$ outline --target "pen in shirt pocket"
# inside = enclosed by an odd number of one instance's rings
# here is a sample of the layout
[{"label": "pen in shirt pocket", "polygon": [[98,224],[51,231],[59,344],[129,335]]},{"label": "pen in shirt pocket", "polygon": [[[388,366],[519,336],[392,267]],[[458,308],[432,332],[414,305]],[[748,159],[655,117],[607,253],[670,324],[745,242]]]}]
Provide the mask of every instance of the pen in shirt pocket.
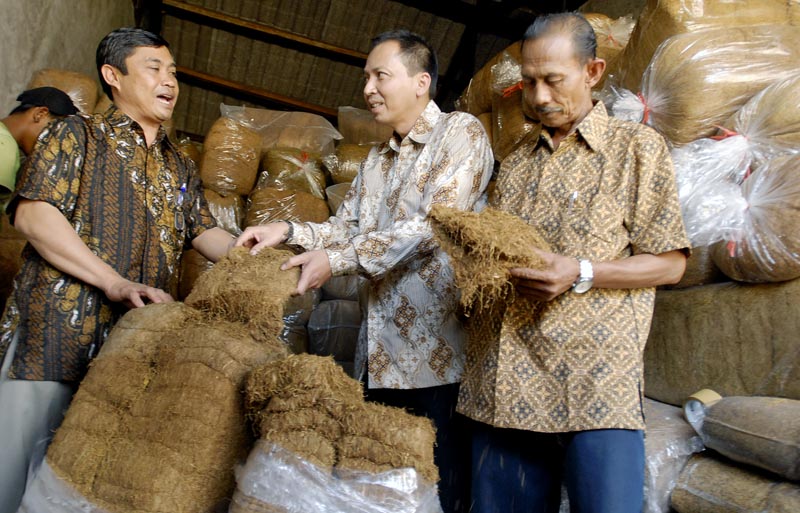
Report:
[{"label": "pen in shirt pocket", "polygon": [[186,187],[186,183],[184,183],[179,187],[177,202],[178,206],[180,206],[183,204],[187,188]]}]

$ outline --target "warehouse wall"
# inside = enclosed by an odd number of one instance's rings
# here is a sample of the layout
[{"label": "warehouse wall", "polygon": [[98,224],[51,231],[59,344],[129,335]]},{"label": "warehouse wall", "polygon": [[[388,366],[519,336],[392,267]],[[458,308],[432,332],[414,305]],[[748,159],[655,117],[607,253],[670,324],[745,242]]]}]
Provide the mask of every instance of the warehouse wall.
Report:
[{"label": "warehouse wall", "polygon": [[16,104],[15,98],[25,87],[35,70],[49,67],[81,72],[96,78],[94,59],[96,46],[105,34],[118,27],[134,25],[133,2],[128,0],[0,0],[0,84],[0,117],[4,117]]}]

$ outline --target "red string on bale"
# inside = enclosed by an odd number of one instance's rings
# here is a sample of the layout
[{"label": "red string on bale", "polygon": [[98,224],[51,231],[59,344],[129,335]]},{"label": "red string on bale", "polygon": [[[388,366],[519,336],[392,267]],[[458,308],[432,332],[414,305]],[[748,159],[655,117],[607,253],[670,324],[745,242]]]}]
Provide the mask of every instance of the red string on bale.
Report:
[{"label": "red string on bale", "polygon": [[639,100],[640,100],[644,107],[644,111],[642,119],[642,124],[647,124],[649,119],[650,109],[645,99],[644,95],[640,92],[639,91],[636,95]]},{"label": "red string on bale", "polygon": [[504,89],[503,88],[502,95],[503,98],[507,98],[517,91],[519,91],[523,90],[523,82],[521,81],[517,83]]}]

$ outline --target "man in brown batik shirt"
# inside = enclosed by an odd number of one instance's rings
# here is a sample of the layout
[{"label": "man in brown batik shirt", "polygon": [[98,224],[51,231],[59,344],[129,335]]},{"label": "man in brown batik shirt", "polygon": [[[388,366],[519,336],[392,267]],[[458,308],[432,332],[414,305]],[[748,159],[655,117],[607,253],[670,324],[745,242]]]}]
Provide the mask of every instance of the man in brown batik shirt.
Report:
[{"label": "man in brown batik shirt", "polygon": [[97,66],[105,92],[114,100],[107,112],[90,117],[74,116],[50,126],[23,168],[7,211],[15,226],[30,241],[23,253],[25,260],[0,324],[0,358],[3,362],[0,390],[0,513],[15,512],[24,491],[26,476],[34,446],[44,441],[60,423],[73,392],[118,317],[129,308],[142,306],[148,302],[172,302],[182,249],[191,246],[213,261],[224,255],[235,240],[230,234],[216,227],[205,202],[195,167],[167,138],[161,124],[170,118],[179,93],[174,60],[163,38],[139,29],[117,29],[104,38],[97,50]]},{"label": "man in brown batik shirt", "polygon": [[532,135],[502,162],[497,181],[495,207],[519,216],[536,228],[553,253],[539,252],[548,265],[544,270],[514,269],[518,295],[498,320],[499,331],[492,340],[469,340],[466,368],[459,399],[459,411],[478,421],[473,442],[473,513],[559,512],[561,482],[566,483],[571,510],[586,513],[630,513],[642,511],[644,469],[642,356],[651,321],[656,285],[677,282],[684,272],[688,240],[684,232],[669,153],[662,137],[646,126],[609,118],[602,103],[592,102],[591,89],[601,78],[605,63],[595,56],[596,41],[591,26],[578,14],[566,13],[539,17],[527,31],[521,52],[525,103],[544,126],[540,134]]}]

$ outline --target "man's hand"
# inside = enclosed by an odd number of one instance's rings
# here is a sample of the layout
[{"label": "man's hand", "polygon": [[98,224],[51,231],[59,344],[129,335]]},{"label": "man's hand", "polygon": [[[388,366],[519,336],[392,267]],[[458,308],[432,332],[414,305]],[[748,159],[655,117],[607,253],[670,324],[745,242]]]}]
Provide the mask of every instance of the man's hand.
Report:
[{"label": "man's hand", "polygon": [[332,273],[327,254],[324,250],[316,250],[299,254],[292,257],[280,267],[283,271],[298,266],[302,268],[301,274],[297,287],[296,294],[301,295],[311,288],[319,288],[332,277]]},{"label": "man's hand", "polygon": [[121,302],[130,308],[136,308],[145,306],[145,299],[150,303],[164,303],[173,302],[174,300],[168,293],[162,290],[142,284],[120,278],[111,283],[104,291],[107,297],[114,302]]},{"label": "man's hand", "polygon": [[284,222],[279,222],[263,225],[247,227],[235,242],[235,246],[243,246],[249,248],[252,255],[256,254],[266,247],[274,247],[284,242],[288,233],[288,223]]},{"label": "man's hand", "polygon": [[533,250],[545,260],[545,267],[541,270],[529,268],[515,268],[510,270],[510,274],[517,279],[516,286],[519,293],[540,301],[550,301],[570,289],[580,273],[578,261],[574,258],[538,250]]}]

